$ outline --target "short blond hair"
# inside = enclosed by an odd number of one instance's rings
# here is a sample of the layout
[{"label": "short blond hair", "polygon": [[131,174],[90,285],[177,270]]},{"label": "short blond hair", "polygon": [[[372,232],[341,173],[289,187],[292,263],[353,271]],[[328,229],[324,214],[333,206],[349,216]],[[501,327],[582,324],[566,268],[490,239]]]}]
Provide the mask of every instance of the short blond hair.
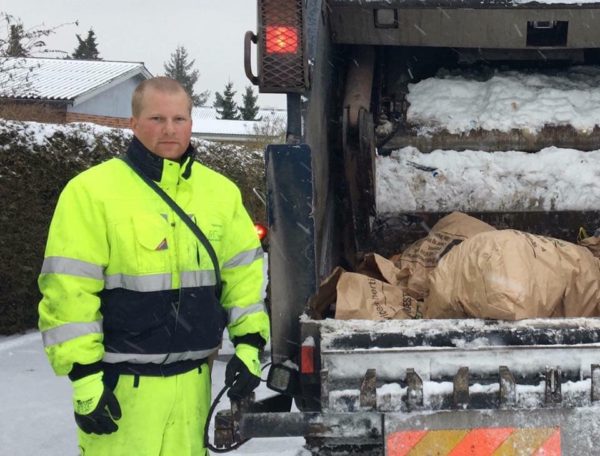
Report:
[{"label": "short blond hair", "polygon": [[131,105],[132,117],[138,117],[142,111],[144,94],[147,89],[152,89],[163,92],[170,93],[174,93],[181,92],[185,93],[188,100],[189,112],[191,115],[192,105],[192,99],[185,89],[177,80],[164,76],[160,76],[145,80],[138,85],[134,91],[132,97]]}]

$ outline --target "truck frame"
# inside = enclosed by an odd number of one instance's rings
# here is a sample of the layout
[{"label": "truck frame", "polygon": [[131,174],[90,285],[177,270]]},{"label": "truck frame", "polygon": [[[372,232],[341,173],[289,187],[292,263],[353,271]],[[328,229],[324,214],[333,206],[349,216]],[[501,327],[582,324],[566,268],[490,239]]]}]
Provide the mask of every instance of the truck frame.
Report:
[{"label": "truck frame", "polygon": [[[594,437],[600,428],[600,321],[592,318],[527,320],[512,322],[474,320],[436,320],[340,321],[312,317],[306,304],[321,282],[337,265],[352,270],[368,251],[390,256],[423,236],[446,212],[412,212],[378,215],[375,205],[375,155],[412,144],[424,152],[445,147],[460,150],[475,146],[482,151],[520,150],[533,153],[548,145],[588,151],[597,148],[600,132],[597,128],[584,135],[568,127],[549,128],[533,138],[519,133],[456,135],[445,132],[424,137],[417,135],[406,120],[406,84],[435,75],[438,68],[485,64],[555,66],[600,64],[600,3],[573,4],[499,0],[258,0],[258,33],[247,32],[245,40],[245,73],[263,92],[287,94],[288,114],[287,144],[267,146],[266,158],[269,228],[269,309],[272,322],[271,365],[267,385],[280,394],[263,401],[247,400],[218,415],[215,441],[222,446],[250,437],[304,436],[313,454],[424,455],[471,454],[578,455],[599,453]],[[600,227],[600,207],[576,211],[504,210],[469,213],[498,228],[512,228],[570,240],[580,227]],[[382,119],[393,125],[390,135],[376,132]],[[252,43],[257,43],[257,76],[251,67]]]}]

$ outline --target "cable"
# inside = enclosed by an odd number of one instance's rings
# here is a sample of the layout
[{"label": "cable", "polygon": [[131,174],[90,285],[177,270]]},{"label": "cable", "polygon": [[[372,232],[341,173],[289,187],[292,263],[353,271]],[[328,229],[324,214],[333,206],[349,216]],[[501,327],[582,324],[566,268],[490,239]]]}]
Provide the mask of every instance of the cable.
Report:
[{"label": "cable", "polygon": [[[206,421],[204,432],[204,439],[205,447],[213,452],[218,453],[224,453],[235,450],[245,443],[251,439],[246,439],[233,445],[233,446],[225,448],[217,448],[212,445],[209,440],[209,428],[213,413],[214,413],[215,409],[223,395],[230,387],[225,385],[220,391],[215,398],[209,410]],[[273,363],[269,362],[261,367],[261,371],[263,371]],[[261,383],[266,381],[261,378]]]},{"label": "cable", "polygon": [[238,448],[245,443],[251,439],[246,439],[233,445],[229,447],[223,448],[217,448],[212,445],[209,441],[209,426],[215,409],[224,393],[231,387],[225,385],[217,395],[210,408],[208,414],[206,421],[204,432],[204,439],[205,447],[213,452],[218,453],[224,453],[232,451]]}]

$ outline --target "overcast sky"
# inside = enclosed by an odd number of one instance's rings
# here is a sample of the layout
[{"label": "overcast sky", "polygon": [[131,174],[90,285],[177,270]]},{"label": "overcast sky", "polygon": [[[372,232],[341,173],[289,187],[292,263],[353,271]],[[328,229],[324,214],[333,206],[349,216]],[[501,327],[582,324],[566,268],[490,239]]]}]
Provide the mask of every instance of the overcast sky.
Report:
[{"label": "overcast sky", "polygon": [[[256,32],[256,0],[108,0],[0,0],[0,10],[21,19],[26,29],[39,25],[52,26],[78,21],[79,25],[65,25],[47,39],[48,47],[73,52],[77,44],[76,33],[86,38],[88,29],[93,28],[96,34],[100,57],[106,60],[135,61],[144,62],[148,70],[154,75],[164,74],[163,64],[179,44],[185,46],[200,73],[196,91],[211,90],[211,104],[216,90],[222,92],[226,82],[231,79],[237,92],[236,100],[239,104],[244,87],[250,84],[245,76],[243,64],[243,38],[247,29]],[[261,107],[285,107],[284,95],[261,95],[258,100]],[[253,68],[256,73],[256,49],[253,49]]]}]

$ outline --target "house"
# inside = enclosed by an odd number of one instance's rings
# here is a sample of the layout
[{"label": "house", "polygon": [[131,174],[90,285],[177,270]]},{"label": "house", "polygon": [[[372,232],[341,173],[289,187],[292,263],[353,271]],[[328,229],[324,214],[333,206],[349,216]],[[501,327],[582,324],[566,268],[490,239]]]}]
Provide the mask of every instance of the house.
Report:
[{"label": "house", "polygon": [[287,112],[283,109],[260,109],[257,117],[258,121],[230,120],[220,119],[215,108],[206,106],[192,108],[192,135],[197,138],[211,141],[232,142],[243,142],[259,139],[276,137],[285,132],[287,125]]},{"label": "house", "polygon": [[85,60],[38,58],[0,58],[0,117],[18,120],[40,121],[56,123],[79,122],[89,122],[114,127],[128,127],[131,114],[131,97],[134,89],[141,81],[153,77],[142,63],[99,60]]}]

